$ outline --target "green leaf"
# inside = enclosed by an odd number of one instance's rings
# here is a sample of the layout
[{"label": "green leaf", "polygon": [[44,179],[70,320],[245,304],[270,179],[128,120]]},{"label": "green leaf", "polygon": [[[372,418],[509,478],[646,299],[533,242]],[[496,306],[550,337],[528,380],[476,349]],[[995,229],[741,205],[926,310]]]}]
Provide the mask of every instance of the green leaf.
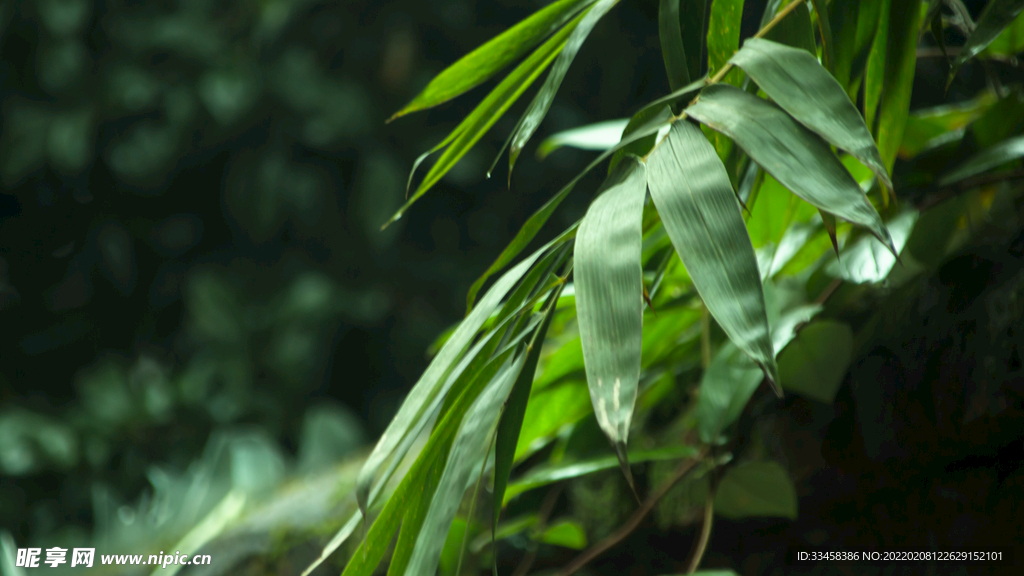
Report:
[{"label": "green leaf", "polygon": [[1020,15],[1008,26],[983,50],[982,55],[989,56],[993,55],[1010,56],[1016,55],[1024,51],[1024,14]]},{"label": "green leaf", "polygon": [[586,383],[582,379],[561,382],[533,392],[529,400],[514,457],[515,462],[521,461],[545,445],[566,426],[574,424],[593,412]]},{"label": "green leaf", "polygon": [[562,48],[545,82],[516,125],[512,135],[509,159],[509,179],[515,162],[524,146],[536,130],[547,113],[562,81],[578,51],[597,23],[619,0],[597,0],[592,7],[588,8]]},{"label": "green leaf", "polygon": [[996,103],[986,110],[982,116],[972,123],[971,130],[978,145],[982,148],[988,148],[1024,130],[1024,89],[1020,86],[1011,86],[1004,89],[1004,93]]},{"label": "green leaf", "polygon": [[687,66],[690,78],[697,78],[702,75],[705,66],[706,48],[705,44],[707,35],[705,26],[706,22],[707,8],[712,0],[682,0],[680,7],[680,16],[681,34],[687,61]]},{"label": "green leaf", "polygon": [[[651,195],[669,235],[705,305],[731,340],[760,366],[777,392],[778,375],[771,343],[762,288],[755,255],[734,194],[723,165],[699,129],[689,122],[681,121],[674,124],[667,137],[649,158],[649,182]],[[729,87],[734,91],[744,94],[741,90]]]},{"label": "green leaf", "polygon": [[[455,437],[435,494],[434,494],[403,574],[414,575],[433,573],[436,569],[448,530],[462,501],[462,497],[474,471],[486,457],[489,446],[490,432],[495,425],[500,411],[527,359],[526,353],[518,353],[515,358],[506,361],[497,375],[480,393],[467,412]],[[402,546],[396,546],[397,552]]]},{"label": "green leaf", "polygon": [[947,87],[963,63],[977,55],[996,39],[1004,29],[1011,25],[1024,9],[1024,0],[991,0],[987,5],[978,19],[975,28],[965,43],[952,65]]},{"label": "green leaf", "polygon": [[623,131],[628,124],[629,119],[620,119],[596,123],[557,133],[542,141],[537,150],[537,158],[543,159],[556,149],[566,146],[586,150],[608,150],[620,141]]},{"label": "green leaf", "polygon": [[[805,50],[817,61],[817,47],[815,41],[813,27],[809,10],[806,5],[801,5],[796,8],[765,35],[765,39],[784,45]],[[751,41],[756,39],[751,37],[744,42],[744,47]]]},{"label": "green leaf", "polygon": [[775,105],[728,86],[714,85],[707,88],[687,113],[713,128],[724,133],[737,142],[763,168],[794,193],[813,205],[855,224],[865,227],[895,253],[889,234],[878,214],[867,199],[859,185],[832,152],[824,141],[795,121]]},{"label": "green leaf", "polygon": [[548,310],[541,325],[534,334],[526,350],[526,359],[505,405],[498,425],[495,449],[493,512],[492,531],[496,528],[501,511],[503,498],[514,462],[515,455],[543,343],[555,311],[555,305],[561,290],[557,290],[551,294],[548,304]]},{"label": "green leaf", "polygon": [[431,151],[438,149],[447,142],[448,146],[428,172],[413,194],[396,212],[384,226],[398,220],[413,204],[445,175],[491,127],[557,56],[585,14],[579,16],[564,27],[537,49],[487,95],[481,103],[459,124],[448,138]]},{"label": "green leaf", "polygon": [[964,135],[966,127],[983,116],[996,102],[996,96],[991,92],[986,91],[971,100],[959,103],[912,111],[908,118],[899,152],[901,158],[909,159],[923,152],[961,139]]},{"label": "green leaf", "polygon": [[[642,334],[642,271],[641,262],[643,206],[646,194],[647,174],[646,165],[634,156],[628,156],[605,181],[583,219],[576,239],[574,280],[577,313],[587,380],[597,421],[619,454],[624,454],[639,382]],[[627,463],[623,460],[623,470],[632,485]]]},{"label": "green leaf", "polygon": [[[887,30],[888,44],[885,55],[884,83],[878,110],[878,126],[876,136],[879,151],[886,170],[891,171],[902,140],[909,112],[911,94],[915,73],[917,40],[923,14],[920,8],[920,0],[890,0],[891,4]],[[872,166],[862,159],[866,165]]]},{"label": "green leaf", "polygon": [[587,538],[584,529],[577,523],[571,520],[561,520],[546,528],[536,539],[547,544],[564,547],[576,550],[583,550],[587,545]]},{"label": "green leaf", "polygon": [[[713,0],[707,34],[708,68],[708,74],[713,75],[722,68],[739,48],[740,32],[744,0]],[[738,87],[742,76],[735,70],[728,73],[723,81]]]},{"label": "green leaf", "polygon": [[955,169],[939,179],[939,186],[947,186],[959,182],[1005,164],[1018,160],[1024,156],[1024,136],[1018,136],[1006,140],[983,151],[970,158]]},{"label": "green leaf", "polygon": [[[829,264],[826,273],[853,283],[872,283],[884,281],[896,263],[896,258],[888,251],[883,249],[868,237],[862,237],[853,242],[848,242],[842,252],[842,256]],[[887,223],[896,250],[901,251],[910,235],[919,215],[916,210],[908,210]]]},{"label": "green leaf", "polygon": [[734,64],[744,69],[770,98],[799,122],[838,148],[848,152],[870,168],[888,188],[892,188],[892,183],[870,133],[861,116],[838,82],[806,51],[789,47],[767,40],[750,38],[732,60]]},{"label": "green leaf", "polygon": [[[614,456],[605,456],[576,462],[566,462],[536,467],[522,477],[510,483],[505,495],[505,503],[525,492],[561,481],[575,478],[596,472],[611,469],[619,465],[618,457]],[[629,453],[628,460],[633,464],[671,460],[693,457],[698,453],[697,449],[689,446],[672,445],[653,450],[635,451]]]},{"label": "green leaf", "polygon": [[885,83],[885,73],[887,40],[889,33],[889,17],[891,0],[876,0],[878,4],[878,10],[875,23],[870,24],[876,28],[865,66],[864,77],[864,117],[867,125],[873,134],[877,136],[877,112]]},{"label": "green leaf", "polygon": [[[510,243],[482,276],[477,279],[471,287],[467,296],[467,313],[471,309],[477,294],[489,277],[506,266],[532,241],[554,211],[566,197],[580,178],[617,151],[656,132],[672,120],[671,111],[665,106],[659,114],[626,136],[614,147],[598,156],[530,217]],[[576,227],[572,227],[562,234],[564,237],[574,232]]]},{"label": "green leaf", "polygon": [[[634,155],[638,157],[643,157],[651,151],[656,144],[658,135],[663,128],[657,133],[653,133],[626,146],[621,148],[614,153],[609,163],[608,174],[612,173],[620,162],[629,155]],[[629,121],[622,133],[622,138],[625,138],[643,126],[658,118],[665,118],[665,128],[668,128],[668,120],[672,114],[668,105],[663,105],[659,107],[646,107],[637,112]]]},{"label": "green leaf", "polygon": [[736,420],[763,378],[762,370],[755,365],[735,346],[728,342],[718,352],[702,375],[697,407],[698,427],[703,442],[714,443],[722,431]]},{"label": "green leaf", "polygon": [[881,0],[833,0],[829,6],[831,30],[838,31],[834,47],[835,63],[834,75],[851,99],[855,99],[857,82],[863,72],[878,25],[878,18]]},{"label": "green leaf", "polygon": [[423,427],[428,410],[434,401],[445,394],[444,384],[452,385],[444,380],[450,368],[464,353],[473,337],[512,287],[549,246],[544,246],[503,275],[488,292],[477,307],[463,321],[430,363],[404,401],[364,464],[357,479],[356,495],[357,501],[364,516],[372,502],[369,497],[375,474],[399,444],[411,431]]},{"label": "green leaf", "polygon": [[779,355],[779,370],[784,376],[785,388],[810,399],[828,404],[832,403],[849,367],[853,352],[853,334],[848,325],[835,321],[825,320],[810,324],[800,330],[796,337]]},{"label": "green leaf", "polygon": [[440,73],[407,105],[391,117],[388,122],[406,114],[435,106],[458,96],[484,82],[560,28],[571,18],[595,0],[557,0],[463,57]]},{"label": "green leaf", "polygon": [[811,0],[816,14],[821,39],[822,49],[822,59],[825,67],[831,74],[835,69],[834,42],[830,25],[829,16],[825,0]]},{"label": "green leaf", "polygon": [[686,53],[680,23],[680,0],[660,0],[658,17],[659,33],[662,54],[670,87],[673,91],[690,83],[690,78]]},{"label": "green leaf", "polygon": [[715,512],[725,518],[735,520],[751,517],[783,517],[793,519],[797,518],[797,496],[795,488],[786,469],[776,462],[749,462],[730,468],[725,474],[717,488],[714,503]]}]

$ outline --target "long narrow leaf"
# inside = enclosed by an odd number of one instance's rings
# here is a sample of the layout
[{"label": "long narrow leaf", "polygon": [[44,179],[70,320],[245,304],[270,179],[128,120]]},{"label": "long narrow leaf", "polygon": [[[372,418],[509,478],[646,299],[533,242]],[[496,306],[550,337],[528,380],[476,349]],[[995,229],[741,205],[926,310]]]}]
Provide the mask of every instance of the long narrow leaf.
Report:
[{"label": "long narrow leaf", "polygon": [[733,139],[764,169],[790,190],[811,204],[848,221],[866,228],[895,253],[891,239],[881,219],[864,194],[861,188],[822,139],[802,126],[775,105],[728,86],[716,85],[707,87],[696,103],[686,111],[690,115]]},{"label": "long narrow leaf", "polygon": [[651,195],[669,235],[705,305],[731,340],[758,364],[779,396],[778,377],[757,261],[732,188],[724,167],[707,140],[695,125],[682,120],[674,124],[668,136],[649,158],[650,171],[649,182]]},{"label": "long narrow leaf", "polygon": [[428,172],[410,198],[398,209],[385,226],[399,219],[409,208],[415,202],[444,176],[492,126],[532,83],[555,58],[584,16],[580,15],[564,27],[538,48],[497,86],[488,95],[455,129],[456,136],[447,138],[448,146]]},{"label": "long narrow leaf", "polygon": [[891,2],[888,23],[888,44],[885,57],[885,66],[884,85],[878,111],[878,125],[876,136],[881,157],[885,164],[886,170],[892,170],[907,122],[916,64],[917,31],[921,28],[922,13],[920,0],[899,0]]},{"label": "long narrow leaf", "polygon": [[623,129],[628,125],[629,119],[619,119],[596,123],[557,133],[547,138],[538,146],[536,154],[539,159],[543,159],[556,149],[566,146],[586,150],[607,150],[619,142]]},{"label": "long narrow leaf", "polygon": [[660,0],[658,17],[659,33],[662,55],[670,87],[673,91],[684,86],[690,82],[687,57],[680,25],[680,0]]},{"label": "long narrow leaf", "polygon": [[557,0],[463,57],[440,73],[407,105],[391,117],[389,121],[406,114],[438,105],[462,94],[488,79],[542,41],[594,0]]},{"label": "long narrow leaf", "polygon": [[870,168],[887,187],[892,188],[892,184],[874,141],[860,114],[838,82],[806,51],[781,45],[767,40],[750,38],[732,60],[734,64],[744,69],[772,99],[795,119],[836,147],[848,152]]},{"label": "long narrow leaf", "polygon": [[1006,140],[981,152],[970,158],[954,170],[942,177],[939,181],[939,186],[947,186],[977,175],[1007,163],[1024,157],[1024,136],[1018,136]]},{"label": "long narrow leaf", "polygon": [[625,451],[640,375],[643,305],[642,267],[641,262],[643,205],[646,193],[647,177],[646,165],[633,155],[622,160],[604,184],[583,219],[576,239],[574,281],[577,311],[587,382],[598,423],[615,448],[626,476],[632,486]]},{"label": "long narrow leaf", "polygon": [[620,0],[599,0],[589,8],[566,41],[545,82],[517,124],[511,140],[509,163],[510,176],[515,162],[526,143],[539,126],[549,109],[570,65],[584,42],[600,19]]},{"label": "long narrow leaf", "polygon": [[712,0],[682,0],[680,7],[681,24],[681,32],[690,78],[696,79],[704,73],[706,62],[706,30],[708,7]]},{"label": "long narrow leaf", "polygon": [[892,0],[876,0],[878,4],[877,21],[868,24],[876,29],[867,58],[865,65],[864,80],[864,117],[869,128],[877,137],[877,127],[876,116],[884,85],[885,67],[890,8]]},{"label": "long narrow leaf", "polygon": [[977,21],[976,26],[959,53],[952,65],[947,85],[950,83],[962,64],[982,51],[1007,27],[1024,11],[1024,0],[991,0]]},{"label": "long narrow leaf", "polygon": [[816,14],[821,39],[823,64],[830,73],[834,71],[835,65],[834,46],[834,42],[830,25],[829,16],[825,0],[811,0]]}]

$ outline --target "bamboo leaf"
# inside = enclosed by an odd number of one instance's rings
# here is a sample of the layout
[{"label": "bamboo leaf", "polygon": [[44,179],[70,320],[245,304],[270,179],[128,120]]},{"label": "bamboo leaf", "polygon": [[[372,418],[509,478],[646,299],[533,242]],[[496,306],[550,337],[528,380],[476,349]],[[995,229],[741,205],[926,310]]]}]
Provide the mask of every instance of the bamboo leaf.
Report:
[{"label": "bamboo leaf", "polygon": [[951,68],[947,88],[963,63],[977,55],[996,39],[1004,29],[1011,25],[1014,21],[1024,10],[1024,0],[991,0],[987,5],[978,19],[976,26],[961,49]]},{"label": "bamboo leaf", "polygon": [[561,51],[584,15],[580,15],[561,29],[537,49],[487,95],[481,103],[459,124],[448,138],[431,151],[438,149],[447,142],[447,147],[412,194],[384,226],[397,220],[424,194],[442,178],[460,160],[534,81]]},{"label": "bamboo leaf", "polygon": [[1024,136],[1019,136],[1005,140],[983,151],[970,158],[954,170],[943,176],[939,181],[939,186],[948,186],[1024,157]]},{"label": "bamboo leaf", "polygon": [[[656,133],[671,121],[672,115],[667,106],[663,106],[655,117],[621,139],[616,146],[598,156],[530,217],[510,243],[486,271],[471,286],[467,296],[467,315],[472,308],[477,294],[489,277],[506,266],[529,244],[579,180],[586,174],[617,151],[637,141]],[[562,235],[575,234],[575,225]]]},{"label": "bamboo leaf", "polygon": [[892,184],[874,141],[863,119],[838,82],[806,51],[762,39],[752,38],[745,42],[744,46],[732,59],[733,63],[746,71],[770,98],[799,122],[838,148],[848,152],[872,170],[885,186],[891,189]]},{"label": "bamboo leaf", "polygon": [[690,82],[687,57],[680,25],[680,0],[660,0],[658,20],[659,26],[659,36],[662,54],[670,87],[674,91]]},{"label": "bamboo leaf", "polygon": [[597,421],[619,454],[624,474],[633,486],[624,449],[627,441],[639,381],[642,337],[642,271],[641,262],[643,205],[646,194],[647,174],[646,165],[633,155],[623,160],[606,180],[582,221],[576,238],[574,279],[577,313],[588,385]]},{"label": "bamboo leaf", "polygon": [[[713,75],[724,66],[739,48],[739,40],[744,0],[712,0],[707,34],[708,70],[709,75]],[[706,135],[713,145],[720,159],[727,160],[733,143],[720,134],[709,131]],[[742,81],[742,75],[739,69],[733,69],[723,78],[722,83],[740,86]]]},{"label": "bamboo leaf", "polygon": [[830,74],[834,72],[835,67],[834,42],[830,25],[829,16],[825,0],[811,0],[817,19],[821,39],[823,64]]},{"label": "bamboo leaf", "polygon": [[856,100],[856,88],[859,79],[863,73],[878,26],[878,18],[882,0],[833,0],[829,6],[831,30],[838,31],[834,47],[835,63],[834,75],[852,100]]},{"label": "bamboo leaf", "polygon": [[877,128],[876,115],[884,85],[887,39],[889,32],[889,17],[891,0],[876,0],[878,4],[877,20],[869,25],[874,26],[876,31],[873,37],[865,65],[864,80],[864,117],[867,125],[873,134],[877,136]]},{"label": "bamboo leaf", "polygon": [[901,143],[909,114],[910,101],[916,65],[916,51],[918,35],[923,17],[920,0],[899,0],[891,2],[887,33],[888,41],[885,57],[885,67],[884,84],[878,111],[878,126],[876,134],[879,149],[886,171],[891,171]]},{"label": "bamboo leaf", "polygon": [[[815,42],[814,32],[809,9],[805,4],[797,7],[766,34],[765,39],[784,45],[805,50],[817,61],[817,46]],[[744,41],[745,45],[755,38],[751,38]]]},{"label": "bamboo leaf", "polygon": [[734,345],[727,343],[718,352],[701,377],[697,409],[698,426],[702,440],[706,443],[714,443],[725,428],[734,422],[764,377],[763,371],[754,364]]},{"label": "bamboo leaf", "polygon": [[[881,282],[887,277],[896,263],[896,258],[888,251],[882,249],[868,237],[862,237],[853,242],[848,242],[839,259],[830,263],[825,272],[835,277],[858,284]],[[906,243],[918,218],[918,211],[909,210],[886,223],[891,233],[896,250],[901,251]]]},{"label": "bamboo leaf", "polygon": [[717,489],[714,502],[715,512],[725,518],[736,520],[749,517],[782,517],[795,519],[797,515],[797,496],[795,488],[787,470],[776,462],[748,462],[733,467],[726,472]]},{"label": "bamboo leaf", "polygon": [[682,0],[680,7],[680,17],[681,34],[687,61],[689,77],[694,79],[700,77],[704,71],[706,60],[706,39],[707,35],[705,27],[706,23],[707,8],[712,0]]},{"label": "bamboo leaf", "polygon": [[846,324],[826,320],[807,325],[786,348],[779,356],[780,371],[786,375],[786,388],[807,398],[828,404],[832,403],[846,373],[853,355],[854,332]]},{"label": "bamboo leaf", "polygon": [[537,157],[542,160],[553,151],[566,146],[586,150],[598,150],[603,151],[611,148],[620,141],[623,130],[628,124],[629,119],[619,119],[596,123],[557,133],[545,139],[537,148]]},{"label": "bamboo leaf", "polygon": [[392,116],[389,121],[401,116],[438,105],[460,95],[482,83],[525,53],[561,27],[575,15],[595,0],[557,0],[463,57],[440,73],[408,104]]},{"label": "bamboo leaf", "polygon": [[697,102],[687,110],[688,114],[735,140],[764,169],[790,190],[814,206],[867,229],[895,253],[889,234],[878,214],[867,199],[859,185],[832,152],[824,141],[795,121],[775,105],[728,86],[714,85],[705,89]]},{"label": "bamboo leaf", "polygon": [[509,159],[509,179],[515,162],[524,146],[539,126],[549,109],[570,65],[584,42],[600,19],[621,0],[597,0],[584,14],[560,51],[545,82],[518,122],[512,136]]},{"label": "bamboo leaf", "polygon": [[[669,235],[705,305],[729,338],[764,371],[777,394],[781,394],[769,330],[762,287],[756,258],[725,168],[699,129],[689,122],[681,121],[674,124],[668,136],[649,158],[651,195]],[[733,91],[757,100],[738,89],[729,87]]]}]

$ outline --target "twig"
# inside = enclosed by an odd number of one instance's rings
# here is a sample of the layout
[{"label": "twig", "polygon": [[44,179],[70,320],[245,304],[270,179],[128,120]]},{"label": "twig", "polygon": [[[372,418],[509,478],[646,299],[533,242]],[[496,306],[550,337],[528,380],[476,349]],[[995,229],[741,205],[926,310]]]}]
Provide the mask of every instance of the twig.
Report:
[{"label": "twig", "polygon": [[[804,0],[794,0],[778,13],[777,15],[752,37],[756,38],[762,38],[799,5],[804,3]],[[733,66],[730,62],[726,62],[720,70],[712,77],[707,82],[707,84],[712,84],[720,82]]]},{"label": "twig", "polygon": [[693,574],[699,566],[705,552],[710,536],[713,519],[713,504],[714,498],[709,496],[705,506],[705,511],[702,529],[694,554],[688,566],[687,574]]},{"label": "twig", "polygon": [[591,561],[623,540],[636,529],[647,515],[662,498],[707,454],[707,448],[703,448],[699,454],[683,462],[677,469],[672,477],[650,494],[628,520],[614,533],[578,556],[558,572],[556,576],[570,576],[582,568]]}]

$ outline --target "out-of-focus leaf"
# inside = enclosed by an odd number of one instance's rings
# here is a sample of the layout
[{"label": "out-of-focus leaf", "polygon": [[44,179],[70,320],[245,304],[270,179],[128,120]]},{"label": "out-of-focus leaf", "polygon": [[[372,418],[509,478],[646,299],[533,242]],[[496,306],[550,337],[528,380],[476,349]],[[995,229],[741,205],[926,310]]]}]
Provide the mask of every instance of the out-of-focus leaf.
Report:
[{"label": "out-of-focus leaf", "polygon": [[982,51],[998,37],[1002,31],[1011,25],[1024,9],[1024,0],[990,0],[978,19],[975,28],[968,38],[951,67],[949,78],[947,85],[951,83],[957,72],[962,64]]},{"label": "out-of-focus leaf", "polygon": [[[608,174],[610,175],[621,161],[630,154],[640,157],[644,156],[653,149],[661,132],[668,129],[668,122],[660,129],[658,133],[654,133],[633,142],[627,146],[621,148],[614,153],[609,163]],[[662,105],[658,107],[646,107],[637,112],[628,122],[622,133],[622,138],[625,138],[654,119],[659,118],[667,118],[672,114],[668,105]]]},{"label": "out-of-focus leaf", "polygon": [[680,4],[681,26],[681,34],[687,60],[687,65],[690,78],[696,79],[703,73],[706,60],[706,39],[707,35],[705,25],[707,21],[706,17],[711,0],[683,0]]},{"label": "out-of-focus leaf", "polygon": [[446,140],[433,149],[438,149],[447,141],[447,147],[419,184],[416,190],[384,226],[399,219],[419,197],[423,195],[447,173],[490,128],[531,84],[561,51],[573,32],[587,13],[572,20],[537,49],[487,95],[481,103],[460,123]]},{"label": "out-of-focus leaf", "polygon": [[[708,74],[713,75],[722,68],[739,48],[739,39],[744,0],[712,0],[707,34]],[[727,159],[732,148],[732,142],[722,134],[707,130],[705,133],[723,162]],[[735,68],[726,74],[722,81],[733,86],[740,86],[742,81],[742,72]]]},{"label": "out-of-focus leaf", "polygon": [[1018,160],[1024,156],[1024,136],[1018,136],[1006,140],[973,156],[955,169],[939,179],[939,186],[946,186],[959,182],[1005,164]]},{"label": "out-of-focus leaf", "polygon": [[[817,49],[809,10],[805,4],[796,8],[765,35],[767,40],[805,50],[817,61],[816,53]],[[751,37],[744,42],[744,47],[752,40],[757,40]]]},{"label": "out-of-focus leaf", "polygon": [[835,216],[821,209],[820,214],[823,224],[831,242],[833,249],[838,257],[839,252],[839,248],[837,236],[837,222]]},{"label": "out-of-focus leaf", "polygon": [[888,188],[893,186],[870,133],[862,118],[839,84],[808,52],[761,39],[753,38],[746,41],[742,49],[733,57],[732,62],[745,70],[772,99],[795,119],[836,147],[847,151],[871,169]]},{"label": "out-of-focus leaf", "polygon": [[829,320],[823,320],[808,325],[800,330],[796,337],[779,355],[779,370],[783,376],[786,389],[811,399],[828,404],[832,403],[851,361],[853,352],[853,333],[846,324]]},{"label": "out-of-focus leaf", "polygon": [[557,133],[542,141],[537,150],[538,159],[543,159],[556,149],[566,146],[586,150],[606,150],[612,148],[620,139],[629,121],[627,118],[596,123]]},{"label": "out-of-focus leaf", "polygon": [[834,44],[827,6],[825,0],[811,0],[816,14],[821,39],[822,49],[822,58],[823,64],[830,74],[834,72],[835,67]]},{"label": "out-of-focus leaf", "polygon": [[681,121],[674,124],[668,136],[649,158],[650,171],[649,180],[651,195],[669,235],[705,305],[731,340],[760,366],[777,392],[777,369],[771,344],[761,283],[755,255],[724,167],[699,129],[689,122]]},{"label": "out-of-focus leaf", "polygon": [[719,434],[737,418],[763,378],[762,370],[754,364],[737,348],[728,342],[718,352],[702,375],[697,408],[698,427],[703,442],[712,443],[718,438]]},{"label": "out-of-focus leaf", "polygon": [[528,403],[514,458],[518,463],[545,445],[566,426],[574,424],[593,412],[585,380],[580,379],[562,382],[535,392]]},{"label": "out-of-focus leaf", "polygon": [[[841,256],[830,264],[826,270],[830,274],[853,283],[870,283],[879,282],[885,279],[896,263],[896,259],[891,252],[882,248],[870,238],[863,236],[856,241],[845,246]],[[886,224],[892,236],[894,246],[898,253],[902,250],[913,229],[918,217],[917,210],[908,210]]]},{"label": "out-of-focus leaf", "polygon": [[[610,174],[582,220],[576,240],[574,278],[577,313],[588,385],[597,421],[620,456],[624,456],[639,381],[642,337],[642,270],[641,263],[643,203],[646,195],[647,166],[634,155],[621,160],[614,173]],[[624,473],[632,484],[627,462],[622,460]]]},{"label": "out-of-focus leaf", "polygon": [[[885,55],[884,85],[878,110],[878,126],[876,134],[878,150],[887,172],[892,170],[902,139],[908,116],[916,62],[917,32],[921,27],[922,12],[920,0],[891,0],[887,31],[888,43]],[[849,151],[870,166],[866,160]]]},{"label": "out-of-focus leaf", "polygon": [[[628,135],[624,135],[617,145],[598,156],[530,217],[510,243],[486,271],[471,286],[467,296],[467,315],[472,307],[478,292],[488,278],[511,262],[533,239],[554,211],[566,197],[580,178],[617,151],[639,140],[656,133],[672,120],[671,111],[665,106],[657,115]],[[576,228],[572,227],[563,234],[564,237],[573,232]]]},{"label": "out-of-focus leaf", "polygon": [[567,519],[558,521],[545,529],[542,533],[538,535],[537,540],[546,544],[564,547],[576,550],[583,550],[587,545],[587,538],[584,530],[578,523]]},{"label": "out-of-focus leaf", "polygon": [[557,30],[576,14],[595,0],[558,0],[535,13],[463,57],[440,73],[407,105],[393,115],[389,121],[406,114],[435,106],[462,94],[483,82],[538,44],[546,37]]},{"label": "out-of-focus leaf", "polygon": [[877,138],[877,113],[885,83],[886,50],[888,45],[890,4],[892,0],[875,0],[878,5],[876,19],[873,25],[876,29],[866,61],[864,75],[864,92],[863,97],[865,122],[872,132]]},{"label": "out-of-focus leaf", "polygon": [[1011,56],[1016,55],[1024,51],[1024,15],[1019,15],[1016,19],[999,34],[981,53],[984,56],[998,55],[1005,56]]},{"label": "out-of-focus leaf", "polygon": [[895,253],[891,239],[881,219],[858,185],[825,143],[819,137],[800,125],[775,105],[728,86],[714,85],[705,89],[697,103],[688,109],[687,113],[730,137],[746,150],[755,161],[793,192],[813,205],[851,222],[865,227]]},{"label": "out-of-focus leaf", "polygon": [[[519,494],[560,481],[571,479],[596,472],[611,469],[618,466],[618,459],[613,455],[580,461],[540,466],[533,469],[522,477],[510,483],[505,495],[506,503]],[[675,445],[659,449],[629,452],[628,461],[634,464],[648,462],[661,461],[692,457],[698,453],[698,449],[688,446]]]},{"label": "out-of-focus leaf", "polygon": [[690,82],[687,58],[680,23],[680,0],[660,0],[658,17],[659,33],[662,55],[670,87],[674,91]]},{"label": "out-of-focus leaf", "polygon": [[854,100],[856,95],[854,88],[863,71],[877,28],[881,0],[834,0],[829,4],[830,26],[837,33],[834,47],[835,63],[834,76],[850,97]]},{"label": "out-of-focus leaf", "polygon": [[970,101],[913,111],[908,117],[899,152],[900,158],[909,159],[923,152],[960,139],[964,134],[967,126],[982,116],[996,101],[996,96],[991,92],[986,91]]},{"label": "out-of-focus leaf", "polygon": [[795,519],[797,515],[797,496],[795,488],[787,470],[776,462],[749,462],[730,468],[722,479],[715,494],[714,507],[716,513],[731,520],[753,517],[782,517]]},{"label": "out-of-focus leaf", "polygon": [[580,48],[597,23],[619,0],[597,0],[582,16],[582,18],[564,43],[545,82],[518,122],[510,140],[509,165],[510,178],[514,164],[524,146],[539,126],[550,107],[565,75]]},{"label": "out-of-focus leaf", "polygon": [[977,143],[982,148],[987,148],[996,144],[1009,137],[1024,131],[1024,90],[1019,86],[1010,86],[1001,98],[984,112],[970,127]]}]

